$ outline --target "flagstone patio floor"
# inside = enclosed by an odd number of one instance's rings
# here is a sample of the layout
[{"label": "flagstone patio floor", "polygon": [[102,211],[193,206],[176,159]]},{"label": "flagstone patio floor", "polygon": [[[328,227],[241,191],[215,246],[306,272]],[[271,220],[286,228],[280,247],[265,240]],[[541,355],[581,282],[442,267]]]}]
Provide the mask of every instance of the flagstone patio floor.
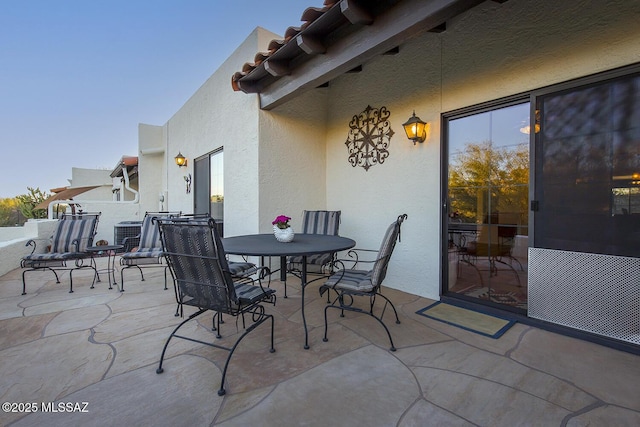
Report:
[{"label": "flagstone patio floor", "polygon": [[[288,282],[288,298],[283,298],[283,284],[272,282],[279,295],[276,306],[266,306],[275,317],[276,353],[269,353],[268,327],[262,326],[245,337],[231,361],[226,382],[227,395],[217,396],[225,352],[186,340],[172,340],[161,376],[155,373],[164,341],[181,319],[174,316],[176,307],[173,289],[163,290],[162,269],[146,270],[143,282],[134,270],[126,272],[126,291],[109,290],[105,279],[90,290],[90,271],[74,273],[74,293],[69,293],[69,274],[63,274],[58,285],[49,271],[28,274],[27,295],[22,296],[20,268],[0,277],[0,391],[3,410],[0,414],[0,426],[130,426],[353,426],[640,426],[640,357],[518,323],[497,340],[414,314],[434,301],[387,288],[383,291],[397,305],[402,324],[387,321],[398,351],[391,352],[384,329],[368,316],[349,312],[341,319],[337,310],[330,310],[329,342],[322,342],[325,298],[321,298],[314,283],[307,288],[305,306],[310,332],[310,349],[303,350],[300,286],[294,276]],[[210,314],[185,326],[185,334],[214,341]],[[222,327],[222,343],[230,342],[241,326],[230,319]]]}]

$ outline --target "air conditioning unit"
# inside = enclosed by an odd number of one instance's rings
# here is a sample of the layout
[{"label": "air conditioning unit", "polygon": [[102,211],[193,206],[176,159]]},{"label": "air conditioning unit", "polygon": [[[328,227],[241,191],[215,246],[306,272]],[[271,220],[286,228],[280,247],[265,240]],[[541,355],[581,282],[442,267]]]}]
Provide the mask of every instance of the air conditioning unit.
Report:
[{"label": "air conditioning unit", "polygon": [[125,238],[138,236],[141,232],[142,221],[122,221],[114,226],[114,243],[119,245],[123,244]]}]

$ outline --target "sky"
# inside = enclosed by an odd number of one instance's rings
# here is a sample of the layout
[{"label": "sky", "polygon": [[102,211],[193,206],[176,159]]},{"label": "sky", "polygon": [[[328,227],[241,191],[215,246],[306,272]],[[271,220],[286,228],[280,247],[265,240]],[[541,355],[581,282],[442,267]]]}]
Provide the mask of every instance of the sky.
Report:
[{"label": "sky", "polygon": [[322,7],[322,0],[0,0],[0,145],[4,163],[0,171],[0,199],[28,193],[28,186],[48,192],[53,188],[69,186],[73,167],[112,170],[123,155],[137,155],[138,123],[164,125],[258,25],[281,36],[289,26],[299,26],[302,13],[308,7]]}]

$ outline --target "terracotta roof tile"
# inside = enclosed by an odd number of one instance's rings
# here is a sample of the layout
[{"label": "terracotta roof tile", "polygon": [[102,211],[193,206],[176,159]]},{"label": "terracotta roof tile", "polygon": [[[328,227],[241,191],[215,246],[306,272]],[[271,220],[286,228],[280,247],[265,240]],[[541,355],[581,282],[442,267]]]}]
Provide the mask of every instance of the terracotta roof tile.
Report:
[{"label": "terracotta roof tile", "polygon": [[298,34],[301,30],[301,28],[299,27],[295,27],[289,26],[285,32],[285,43],[287,42]]},{"label": "terracotta roof tile", "polygon": [[[323,42],[329,34],[348,25],[352,25],[355,32],[356,24],[368,24],[368,22],[349,22],[349,18],[345,17],[339,4],[341,0],[323,0],[323,7],[309,7],[304,10],[301,16],[301,26],[289,26],[285,31],[284,39],[274,39],[269,43],[267,52],[259,52],[255,55],[254,62],[248,62],[243,65],[240,72],[233,73],[231,80],[231,85],[234,91],[243,91],[247,93],[259,92],[262,88],[284,75],[290,74],[289,65],[293,63],[299,65],[312,55],[323,53]],[[401,0],[379,0],[375,2],[361,2],[366,8],[381,11],[388,9]],[[309,37],[300,45],[297,43],[301,40],[291,42],[300,32]],[[273,57],[273,62],[268,61]]]},{"label": "terracotta roof tile", "polygon": [[286,42],[283,40],[278,40],[274,39],[269,43],[268,48],[268,49],[271,55],[272,54],[283,46]]},{"label": "terracotta roof tile", "polygon": [[234,73],[231,80],[231,84],[234,91],[242,90],[239,85],[238,81],[252,72],[261,64],[281,49],[292,39],[323,15],[336,4],[339,3],[339,0],[325,0],[322,8],[314,7],[309,7],[302,13],[301,18],[302,23],[299,27],[291,26],[286,29],[283,40],[277,39],[272,40],[268,46],[268,52],[259,52],[255,55],[253,63],[247,62],[242,67],[242,71]]},{"label": "terracotta roof tile", "polygon": [[322,8],[308,7],[303,13],[301,17],[301,21],[305,21],[309,23],[313,22],[314,21],[324,14],[329,8],[328,7]]}]

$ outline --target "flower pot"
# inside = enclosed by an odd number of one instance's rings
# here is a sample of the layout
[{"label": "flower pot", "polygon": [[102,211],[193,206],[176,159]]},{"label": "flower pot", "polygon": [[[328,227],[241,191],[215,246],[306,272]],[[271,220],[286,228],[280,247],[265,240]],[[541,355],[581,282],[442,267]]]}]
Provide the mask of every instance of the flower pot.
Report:
[{"label": "flower pot", "polygon": [[291,242],[294,238],[294,232],[292,228],[290,227],[283,229],[281,229],[276,225],[273,226],[274,234],[275,238],[280,242]]}]

